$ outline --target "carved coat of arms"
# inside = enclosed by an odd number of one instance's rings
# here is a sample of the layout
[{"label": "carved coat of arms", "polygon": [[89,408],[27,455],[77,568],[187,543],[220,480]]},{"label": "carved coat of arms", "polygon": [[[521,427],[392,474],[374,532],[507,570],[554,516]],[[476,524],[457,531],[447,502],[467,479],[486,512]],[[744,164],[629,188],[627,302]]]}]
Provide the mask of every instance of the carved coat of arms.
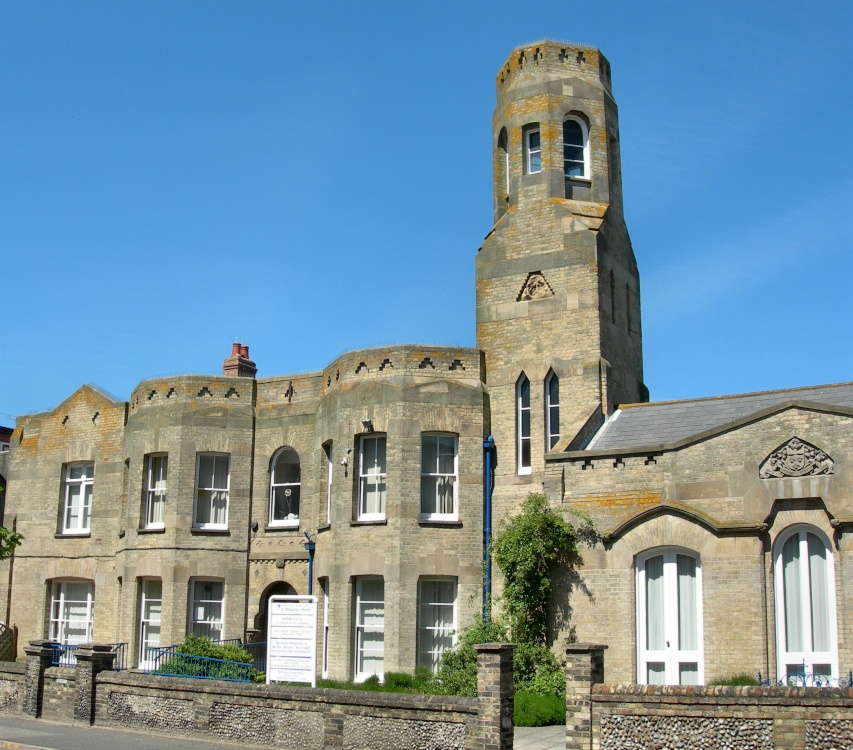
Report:
[{"label": "carved coat of arms", "polygon": [[759,473],[760,478],[774,478],[797,477],[834,474],[834,462],[825,452],[814,446],[795,437],[790,440],[768,456],[761,465]]}]

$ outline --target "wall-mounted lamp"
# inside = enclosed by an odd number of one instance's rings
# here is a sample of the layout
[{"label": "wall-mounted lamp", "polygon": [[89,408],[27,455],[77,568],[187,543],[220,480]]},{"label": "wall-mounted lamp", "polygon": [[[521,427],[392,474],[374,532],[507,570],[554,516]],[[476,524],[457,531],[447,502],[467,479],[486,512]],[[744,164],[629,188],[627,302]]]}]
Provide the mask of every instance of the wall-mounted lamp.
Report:
[{"label": "wall-mounted lamp", "polygon": [[366,419],[361,421],[365,432],[370,433],[374,431],[372,420]]},{"label": "wall-mounted lamp", "polygon": [[252,533],[253,532],[257,532],[259,528],[259,524],[257,520],[253,520],[250,525]]}]

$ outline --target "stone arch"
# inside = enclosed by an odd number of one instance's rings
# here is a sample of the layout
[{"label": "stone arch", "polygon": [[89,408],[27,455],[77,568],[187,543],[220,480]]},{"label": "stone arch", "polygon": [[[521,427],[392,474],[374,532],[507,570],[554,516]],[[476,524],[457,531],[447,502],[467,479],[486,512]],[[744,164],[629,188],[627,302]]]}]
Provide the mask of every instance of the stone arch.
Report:
[{"label": "stone arch", "polygon": [[271,596],[278,595],[296,595],[297,592],[294,586],[285,581],[277,581],[268,585],[261,594],[257,613],[254,618],[253,628],[259,632],[259,641],[266,642],[267,638],[267,621],[268,603]]}]

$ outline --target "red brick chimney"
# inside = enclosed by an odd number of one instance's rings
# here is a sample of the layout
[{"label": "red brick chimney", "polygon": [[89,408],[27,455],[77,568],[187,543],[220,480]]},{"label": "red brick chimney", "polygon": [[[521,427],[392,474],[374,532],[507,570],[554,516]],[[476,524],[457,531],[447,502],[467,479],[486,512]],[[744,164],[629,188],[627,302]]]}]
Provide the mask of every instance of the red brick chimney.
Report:
[{"label": "red brick chimney", "polygon": [[223,365],[223,375],[233,377],[248,377],[252,378],[256,377],[257,369],[254,362],[249,359],[249,347],[236,342],[232,344],[231,356],[225,359]]}]

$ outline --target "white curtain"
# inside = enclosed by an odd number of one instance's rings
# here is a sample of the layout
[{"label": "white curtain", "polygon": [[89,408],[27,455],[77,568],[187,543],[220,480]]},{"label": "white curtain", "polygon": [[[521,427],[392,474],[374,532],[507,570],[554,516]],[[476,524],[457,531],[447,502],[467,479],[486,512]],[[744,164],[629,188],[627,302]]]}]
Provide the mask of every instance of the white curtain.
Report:
[{"label": "white curtain", "polygon": [[[646,580],[646,648],[650,650],[662,650],[664,646],[665,613],[664,600],[664,558],[662,555],[648,559],[645,564]],[[650,675],[650,684],[656,684],[651,682],[651,672]]]},{"label": "white curtain", "polygon": [[811,598],[811,623],[813,644],[812,649],[817,652],[826,652],[831,650],[828,581],[829,576],[827,551],[825,545],[815,534],[807,533],[809,564],[809,578]]},{"label": "white curtain", "polygon": [[783,587],[785,607],[786,644],[788,652],[798,652],[804,650],[802,627],[803,620],[800,563],[799,534],[794,534],[784,544],[782,553],[783,573]]},{"label": "white curtain", "polygon": [[[678,597],[678,606],[679,616],[678,625],[679,649],[684,650],[696,650],[698,646],[697,600],[696,559],[685,555],[677,555]],[[682,682],[681,684],[695,684]]]}]

